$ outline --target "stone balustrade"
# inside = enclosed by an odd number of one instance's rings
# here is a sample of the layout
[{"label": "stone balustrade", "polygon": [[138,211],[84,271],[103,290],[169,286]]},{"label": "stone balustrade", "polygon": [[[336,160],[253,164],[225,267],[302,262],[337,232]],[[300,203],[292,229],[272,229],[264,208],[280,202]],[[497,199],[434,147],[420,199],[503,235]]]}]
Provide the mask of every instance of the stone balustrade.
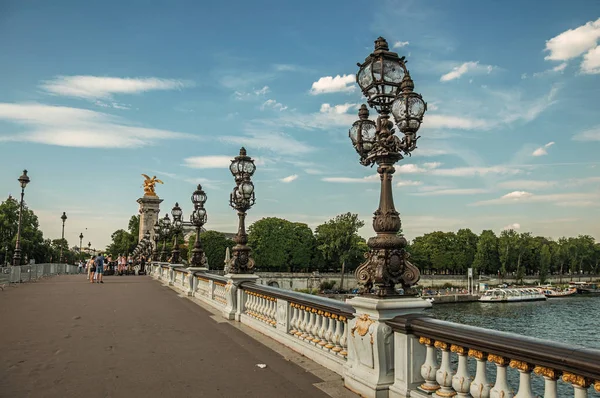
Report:
[{"label": "stone balustrade", "polygon": [[223,277],[177,265],[154,263],[149,266],[149,275],[179,291],[220,311],[224,318],[244,324],[343,376],[347,387],[365,397],[412,397],[534,398],[542,395],[546,398],[568,397],[583,398],[600,391],[600,351],[437,320],[421,312],[431,304],[415,296],[385,301],[374,298],[354,298],[346,303],[321,297],[258,284],[253,275],[227,275]]},{"label": "stone balustrade", "polygon": [[507,398],[533,398],[541,395],[542,391],[532,391],[532,376],[543,378],[543,398],[567,397],[586,398],[593,385],[596,392],[600,392],[600,351],[515,334],[496,331],[438,320],[424,315],[414,315],[396,318],[386,323],[394,329],[395,345],[395,364],[396,372],[394,384],[390,388],[390,397],[419,397],[423,396],[444,397]]}]

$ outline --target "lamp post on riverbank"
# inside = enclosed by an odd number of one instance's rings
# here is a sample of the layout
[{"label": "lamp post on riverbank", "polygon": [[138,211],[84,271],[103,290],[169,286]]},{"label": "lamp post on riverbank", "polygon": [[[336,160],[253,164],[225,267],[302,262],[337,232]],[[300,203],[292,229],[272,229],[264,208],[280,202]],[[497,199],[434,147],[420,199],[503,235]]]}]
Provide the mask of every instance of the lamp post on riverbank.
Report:
[{"label": "lamp post on riverbank", "polygon": [[193,267],[206,267],[206,260],[200,238],[200,234],[203,226],[207,221],[207,214],[204,205],[206,202],[207,196],[199,183],[196,190],[192,195],[191,200],[194,205],[194,210],[190,216],[190,221],[196,228],[196,235],[193,249],[192,250],[192,258],[190,262]]},{"label": "lamp post on riverbank", "polygon": [[65,212],[64,211],[61,217],[60,217],[62,221],[62,227],[61,240],[60,259],[60,263],[62,263],[64,262],[63,253],[64,233],[65,221],[67,220],[67,216]]},{"label": "lamp post on riverbank", "polygon": [[20,243],[22,223],[22,217],[24,202],[24,192],[25,188],[30,181],[30,179],[27,174],[27,170],[24,170],[22,175],[18,178],[21,188],[20,208],[19,213],[17,234],[15,246],[15,250],[13,256],[13,266],[19,266],[21,262],[21,250]]},{"label": "lamp post on riverbank", "polygon": [[[367,240],[370,250],[366,261],[357,268],[355,275],[360,287],[360,295],[371,295],[371,289],[375,289],[375,295],[381,298],[396,296],[395,285],[401,283],[406,294],[420,280],[420,271],[408,261],[409,256],[405,249],[408,241],[398,233],[401,228],[400,217],[394,206],[392,188],[392,179],[395,163],[414,150],[418,139],[416,135],[427,107],[421,96],[413,91],[414,84],[406,67],[405,57],[399,57],[397,53],[391,52],[385,39],[379,37],[375,42],[375,51],[367,57],[364,63],[360,64],[356,79],[369,105],[377,111],[378,117],[376,122],[369,120],[369,112],[366,105],[362,105],[358,113],[359,120],[355,122],[349,132],[353,145],[360,157],[360,163],[365,166],[372,166],[377,164],[381,182],[379,208],[374,212],[373,227],[377,235]],[[394,116],[396,128],[390,120],[390,112]],[[395,133],[402,133],[404,137],[400,138]]]},{"label": "lamp post on riverbank", "polygon": [[167,256],[166,243],[171,231],[171,222],[168,214],[165,214],[164,219],[163,217],[160,221],[161,234],[160,234],[163,239],[163,243],[162,250],[160,256],[160,261],[165,263]]},{"label": "lamp post on riverbank", "polygon": [[80,241],[79,251],[80,255],[80,260],[83,260],[82,251],[82,242],[84,235],[83,237],[83,233],[80,233],[79,237]]},{"label": "lamp post on riverbank", "polygon": [[233,253],[229,269],[231,274],[252,274],[255,263],[250,254],[251,248],[247,246],[248,238],[245,228],[245,221],[246,213],[252,206],[255,202],[254,186],[251,180],[251,178],[256,169],[253,159],[247,156],[245,148],[242,147],[238,156],[233,159],[230,166],[230,170],[236,182],[236,186],[230,196],[230,206],[237,211],[239,220],[238,231],[234,239],[236,243],[232,250]]}]

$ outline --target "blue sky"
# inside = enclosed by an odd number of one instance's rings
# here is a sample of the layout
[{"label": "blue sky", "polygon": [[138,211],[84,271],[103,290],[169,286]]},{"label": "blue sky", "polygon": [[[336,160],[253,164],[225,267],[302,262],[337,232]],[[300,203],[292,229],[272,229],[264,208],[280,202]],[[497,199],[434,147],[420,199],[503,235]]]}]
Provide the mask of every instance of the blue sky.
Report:
[{"label": "blue sky", "polygon": [[227,204],[234,182],[226,166],[243,144],[257,161],[256,184],[257,204],[249,211],[249,222],[271,215],[310,224],[311,228],[342,212],[357,212],[368,223],[360,234],[372,236],[370,219],[379,199],[375,169],[362,167],[346,134],[363,99],[354,81],[357,65],[372,51],[374,40],[381,34],[400,55],[405,55],[417,90],[429,104],[417,151],[399,163],[394,181],[395,200],[408,238],[436,230],[512,228],[552,237],[585,233],[600,238],[600,120],[597,103],[600,91],[600,5],[597,1],[498,2],[464,1],[382,1],[373,6],[351,1],[257,2],[137,1],[7,1],[0,3],[0,173],[0,185],[6,194],[18,192],[17,176],[27,167],[32,180],[26,191],[27,202],[39,216],[46,237],[59,238],[62,212],[67,211],[66,239],[77,245],[80,231],[97,248],[108,244],[111,231],[126,227],[128,218],[137,212],[136,199],[143,195],[141,173],[156,175],[166,183],[156,188],[166,210],[179,201],[187,218],[191,209],[190,196],[198,182],[207,190],[208,229],[236,231],[236,214]]}]

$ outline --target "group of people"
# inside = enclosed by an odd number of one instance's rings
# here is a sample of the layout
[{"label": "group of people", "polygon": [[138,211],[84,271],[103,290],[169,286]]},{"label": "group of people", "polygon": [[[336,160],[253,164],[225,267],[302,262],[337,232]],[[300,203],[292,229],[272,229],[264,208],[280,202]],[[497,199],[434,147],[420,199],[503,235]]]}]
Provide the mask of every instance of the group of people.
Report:
[{"label": "group of people", "polygon": [[[85,265],[87,269],[87,278],[90,283],[104,283],[102,277],[104,273],[106,259],[101,252],[98,256],[93,256],[89,259]],[[81,270],[83,267],[83,261],[81,261],[79,267]]]}]

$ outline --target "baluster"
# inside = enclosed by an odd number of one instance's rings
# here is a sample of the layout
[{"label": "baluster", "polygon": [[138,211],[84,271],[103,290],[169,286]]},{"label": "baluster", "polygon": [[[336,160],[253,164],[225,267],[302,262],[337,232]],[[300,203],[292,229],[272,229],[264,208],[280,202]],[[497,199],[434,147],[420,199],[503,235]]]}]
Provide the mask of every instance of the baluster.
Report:
[{"label": "baluster", "polygon": [[307,335],[305,338],[305,340],[311,341],[314,337],[313,333],[312,335],[312,330],[314,326],[315,320],[316,310],[314,309],[310,309],[309,314],[309,322],[306,329]]},{"label": "baluster", "polygon": [[452,382],[453,374],[450,361],[451,358],[450,347],[447,343],[440,341],[436,341],[433,347],[440,349],[442,352],[442,358],[440,368],[436,372],[436,380],[440,387],[440,388],[434,395],[441,397],[447,397],[455,395],[455,393],[452,387]]},{"label": "baluster", "polygon": [[451,352],[455,352],[458,356],[458,361],[457,370],[456,374],[452,378],[452,387],[456,392],[458,397],[470,397],[469,391],[471,382],[467,366],[467,358],[468,349],[464,347],[455,345],[451,345]]},{"label": "baluster", "polygon": [[557,380],[560,376],[560,372],[553,369],[540,366],[536,366],[533,371],[544,378],[545,384],[544,398],[558,398],[557,391]]},{"label": "baluster", "polygon": [[260,314],[260,318],[261,320],[266,322],[268,319],[267,315],[268,305],[268,301],[264,295],[261,295],[260,297],[261,303]]},{"label": "baluster", "polygon": [[428,393],[432,393],[440,388],[436,380],[436,373],[439,368],[437,364],[435,348],[434,347],[434,341],[431,339],[423,337],[419,337],[419,343],[426,345],[426,359],[424,363],[421,367],[421,375],[425,381],[425,383],[421,384],[420,388]]},{"label": "baluster", "polygon": [[260,294],[256,294],[256,299],[257,301],[255,313],[256,318],[260,320],[262,317],[263,300],[261,295]]},{"label": "baluster", "polygon": [[301,333],[302,334],[298,335],[300,339],[303,339],[307,337],[307,328],[309,321],[309,308],[303,306],[302,309],[304,313],[303,316],[300,328]]},{"label": "baluster", "polygon": [[327,345],[326,336],[325,338],[328,328],[328,324],[329,320],[328,318],[330,314],[327,312],[323,312],[323,313],[321,321],[321,327],[318,334],[320,341],[317,343],[319,347],[323,348]]},{"label": "baluster", "polygon": [[270,298],[271,302],[271,308],[270,319],[271,317],[270,323],[271,325],[276,326],[277,321],[276,323],[277,306],[276,299],[272,298]]},{"label": "baluster", "polygon": [[507,366],[509,362],[509,358],[507,358],[493,354],[488,355],[488,360],[496,364],[497,371],[495,384],[494,385],[490,392],[490,398],[513,398],[514,394],[513,394],[507,381]]},{"label": "baluster", "polygon": [[251,317],[255,317],[255,311],[257,299],[256,295],[252,292],[248,292],[249,296],[247,297],[249,298],[248,313]]},{"label": "baluster", "polygon": [[331,351],[337,353],[342,351],[342,348],[340,344],[342,336],[342,323],[337,315],[334,315],[334,317],[336,325],[333,340],[333,344],[334,342],[335,346]]},{"label": "baluster", "polygon": [[534,366],[522,361],[515,360],[511,360],[509,365],[513,368],[518,370],[520,374],[519,385],[518,391],[514,398],[535,398],[532,391],[531,386],[531,373],[534,367]]},{"label": "baluster", "polygon": [[592,383],[592,380],[569,372],[564,372],[562,378],[564,382],[569,383],[573,386],[574,390],[574,398],[588,398],[588,389]]},{"label": "baluster", "polygon": [[342,349],[339,354],[344,357],[347,357],[348,353],[347,352],[347,340],[348,328],[347,319],[344,317],[340,317],[342,332],[339,345],[343,348]]},{"label": "baluster", "polygon": [[319,335],[319,331],[321,328],[323,311],[319,310],[318,310],[315,315],[315,320],[314,325],[312,329],[313,339],[312,338],[312,343],[317,344],[320,340]]},{"label": "baluster", "polygon": [[297,312],[297,316],[295,325],[296,331],[293,335],[298,336],[302,334],[301,327],[302,322],[304,316],[303,307],[298,304],[296,304]]},{"label": "baluster", "polygon": [[486,366],[488,354],[477,350],[469,349],[468,355],[475,358],[477,362],[477,366],[475,378],[471,383],[470,392],[473,398],[489,398],[491,386],[487,379]]},{"label": "baluster", "polygon": [[335,335],[335,321],[333,318],[334,314],[329,314],[328,319],[328,328],[325,334],[325,339],[327,343],[325,344],[324,349],[329,350],[333,349],[335,346],[335,344],[333,340]]},{"label": "baluster", "polygon": [[292,303],[290,303],[291,313],[290,324],[290,328],[288,333],[293,335],[297,331],[296,326],[297,313],[298,313],[296,306],[296,304]]}]

